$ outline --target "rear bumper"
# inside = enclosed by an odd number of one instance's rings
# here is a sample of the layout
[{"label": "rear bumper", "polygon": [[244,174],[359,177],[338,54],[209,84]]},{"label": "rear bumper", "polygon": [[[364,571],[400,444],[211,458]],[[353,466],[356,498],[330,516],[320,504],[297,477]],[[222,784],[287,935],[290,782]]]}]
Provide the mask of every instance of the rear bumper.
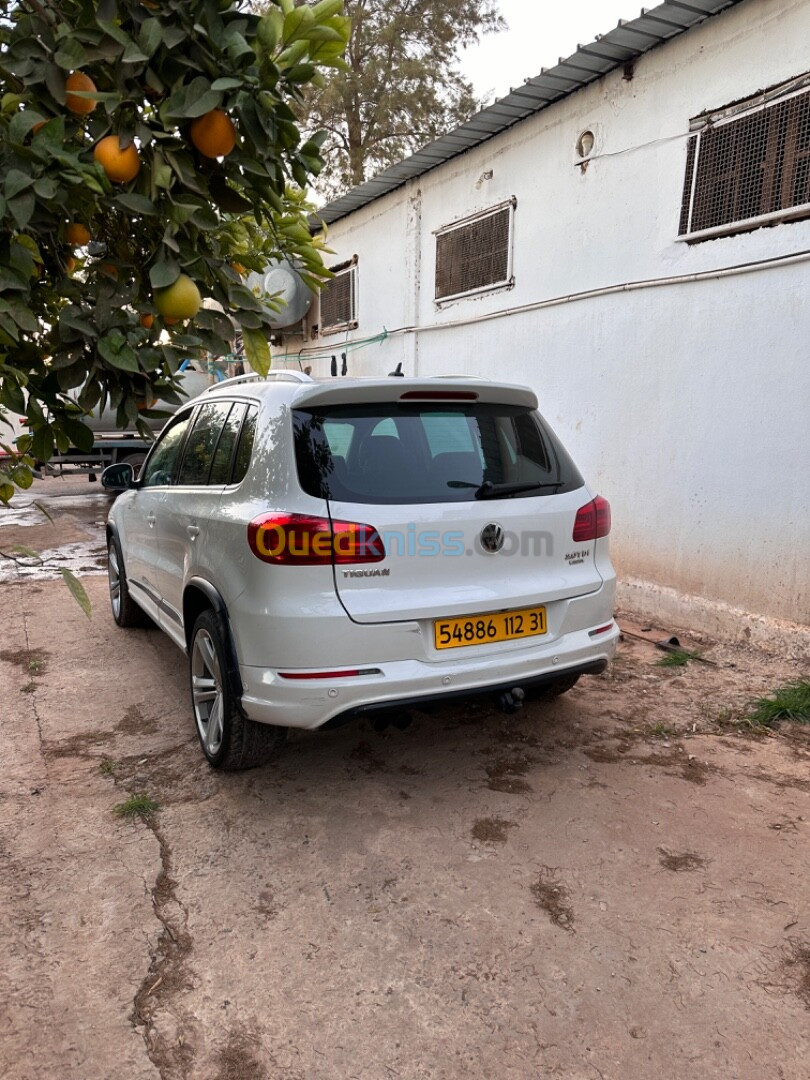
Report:
[{"label": "rear bumper", "polygon": [[579,630],[552,641],[518,650],[496,651],[491,655],[433,661],[404,660],[372,665],[374,672],[354,677],[310,680],[305,678],[285,679],[274,669],[240,666],[243,688],[242,707],[246,715],[255,721],[281,726],[309,729],[336,725],[353,716],[394,708],[408,709],[457,698],[539,685],[564,675],[601,672],[614,654],[619,634],[618,626],[613,622],[610,630],[592,638],[593,628]]}]

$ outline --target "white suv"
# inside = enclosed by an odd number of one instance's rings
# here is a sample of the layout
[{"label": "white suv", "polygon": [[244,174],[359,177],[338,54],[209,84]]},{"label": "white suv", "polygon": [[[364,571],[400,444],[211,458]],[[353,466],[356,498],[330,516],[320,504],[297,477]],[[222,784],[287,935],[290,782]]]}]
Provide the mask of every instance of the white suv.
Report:
[{"label": "white suv", "polygon": [[613,619],[615,575],[608,556],[609,505],[589,488],[537,409],[536,395],[528,388],[463,378],[319,381],[282,371],[265,380],[247,377],[217,385],[180,410],[166,425],[135,480],[129,464],[110,466],[101,479],[106,488],[124,491],[112,506],[107,527],[111,607],[118,626],[134,626],[148,614],[190,658],[192,704],[202,748],[211,765],[234,770],[261,764],[276,750],[289,727],[312,729],[485,691],[511,710],[530,692],[550,697],[571,688],[581,674],[602,672],[614,651],[619,631]]}]

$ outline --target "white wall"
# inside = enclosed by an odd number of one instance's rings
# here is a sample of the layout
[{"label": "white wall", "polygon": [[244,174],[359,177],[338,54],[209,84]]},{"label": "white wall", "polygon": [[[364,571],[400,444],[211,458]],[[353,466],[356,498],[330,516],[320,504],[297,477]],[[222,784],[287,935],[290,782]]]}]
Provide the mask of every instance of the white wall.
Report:
[{"label": "white wall", "polygon": [[[619,71],[333,225],[328,236],[336,261],[359,255],[359,328],[354,332],[291,345],[339,352],[344,342],[416,325],[420,328],[350,354],[350,374],[384,374],[403,359],[407,375],[461,371],[533,385],[545,413],[592,482],[610,499],[614,510],[613,552],[620,572],[767,616],[810,623],[810,455],[808,451],[810,320],[807,302],[810,262],[687,283],[676,283],[587,298],[480,322],[482,316],[583,291],[711,271],[810,250],[810,220],[688,246],[677,240],[689,118],[810,70],[810,4],[805,0],[748,0],[639,59],[631,82]],[[435,307],[435,229],[515,195],[514,288]],[[575,164],[575,140],[585,127],[597,132],[597,157],[583,174]],[[329,374],[328,356],[308,358],[316,374]]]}]

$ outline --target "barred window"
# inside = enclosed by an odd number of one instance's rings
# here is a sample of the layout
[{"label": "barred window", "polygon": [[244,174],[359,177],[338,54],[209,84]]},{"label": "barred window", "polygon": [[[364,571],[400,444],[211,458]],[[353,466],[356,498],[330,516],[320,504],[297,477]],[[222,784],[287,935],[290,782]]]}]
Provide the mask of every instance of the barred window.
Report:
[{"label": "barred window", "polygon": [[455,223],[436,232],[435,300],[439,301],[512,284],[512,230],[513,214],[516,203],[514,199],[506,203]]},{"label": "barred window", "polygon": [[355,259],[350,262],[330,268],[335,276],[326,283],[320,294],[320,324],[322,333],[327,333],[356,328],[357,324],[357,264]]},{"label": "barred window", "polygon": [[679,232],[685,238],[709,230],[722,232],[751,230],[769,222],[810,215],[810,90],[806,88],[787,96],[751,106],[744,103],[729,110],[727,115],[702,118],[704,125],[689,141]]}]

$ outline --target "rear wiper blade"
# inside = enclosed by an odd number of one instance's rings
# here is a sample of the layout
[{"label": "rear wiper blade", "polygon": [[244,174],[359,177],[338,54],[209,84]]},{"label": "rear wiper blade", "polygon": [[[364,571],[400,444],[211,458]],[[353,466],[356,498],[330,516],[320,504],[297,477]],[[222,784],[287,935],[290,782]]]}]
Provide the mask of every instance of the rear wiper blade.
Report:
[{"label": "rear wiper blade", "polygon": [[494,484],[489,481],[484,481],[474,494],[477,499],[486,499],[493,498],[503,495],[508,495],[542,489],[561,487],[564,481],[560,480],[556,482],[532,482],[505,484]]}]

